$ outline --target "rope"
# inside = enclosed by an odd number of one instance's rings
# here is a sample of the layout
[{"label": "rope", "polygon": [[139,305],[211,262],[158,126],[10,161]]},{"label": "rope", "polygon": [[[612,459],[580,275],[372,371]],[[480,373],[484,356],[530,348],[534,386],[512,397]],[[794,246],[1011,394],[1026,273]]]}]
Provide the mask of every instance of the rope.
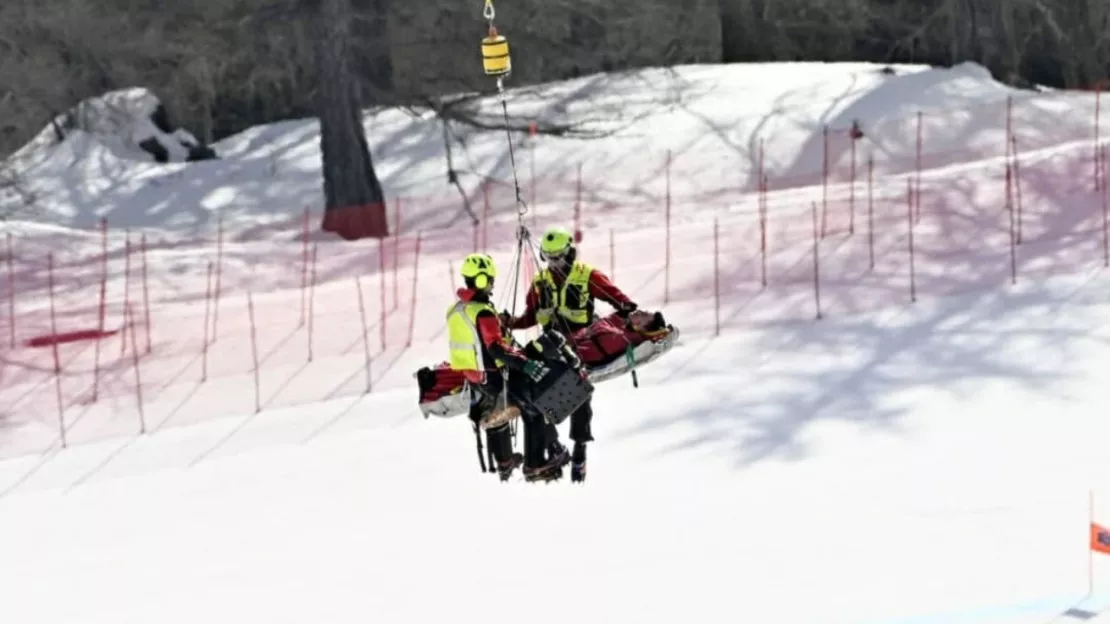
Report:
[{"label": "rope", "polygon": [[[531,234],[524,223],[524,216],[528,211],[528,205],[524,201],[521,185],[516,169],[516,152],[513,148],[513,134],[508,117],[508,103],[505,93],[505,76],[497,76],[497,96],[501,103],[501,109],[505,125],[505,138],[508,142],[508,161],[513,170],[513,189],[516,193],[516,218],[518,227],[516,233],[516,249],[513,273],[513,293],[512,316],[516,319],[516,304],[521,272],[521,263],[524,259],[524,247],[527,242],[528,252],[532,254],[532,261],[537,269],[541,266]],[[582,354],[578,352],[578,346],[571,337],[571,323],[555,312],[553,324],[561,324],[567,343],[578,359],[582,360]],[[482,15],[490,25],[490,37],[496,36],[497,28],[494,23],[496,15],[493,5],[493,0],[486,0]],[[505,327],[505,333],[511,335],[512,331]],[[505,388],[508,388],[508,380],[506,371]],[[564,279],[569,277],[565,274]]]},{"label": "rope", "polygon": [[[529,209],[523,200],[516,162],[504,83],[504,76],[498,76],[496,83],[502,110],[513,178],[518,220],[517,246],[513,263],[512,278],[513,282],[511,310],[510,314],[515,318],[519,289],[519,285],[524,242],[530,238],[529,233],[524,223],[524,217]],[[489,37],[497,36],[497,30],[494,22],[496,14],[492,0],[485,0],[483,14],[488,23]],[[508,406],[509,369],[503,372],[502,405]],[[511,328],[504,326],[503,331],[506,337],[512,340]],[[516,435],[515,421],[511,426],[511,434],[515,447]]]},{"label": "rope", "polygon": [[[523,217],[527,212],[528,208],[522,197],[522,192],[518,175],[507,104],[507,99],[504,84],[504,76],[498,76],[496,83],[500,102],[502,107],[505,131],[509,149],[510,161],[512,170],[516,202],[518,213],[518,219],[523,229]],[[495,36],[498,32],[495,23],[496,12],[492,0],[485,0],[483,14],[488,23],[489,32],[490,36]]]},{"label": "rope", "polygon": [[522,197],[522,191],[518,176],[509,118],[506,99],[503,84],[503,80],[499,76],[498,85],[500,99],[502,106],[503,114],[511,164],[518,215],[518,221],[523,229],[523,220],[528,208]]}]

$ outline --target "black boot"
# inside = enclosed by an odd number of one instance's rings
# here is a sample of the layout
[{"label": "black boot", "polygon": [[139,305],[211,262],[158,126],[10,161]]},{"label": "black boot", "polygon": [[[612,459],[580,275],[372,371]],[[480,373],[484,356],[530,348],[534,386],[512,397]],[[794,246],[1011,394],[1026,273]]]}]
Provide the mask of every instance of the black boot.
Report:
[{"label": "black boot", "polygon": [[516,468],[520,467],[523,462],[523,456],[512,451],[511,431],[509,425],[506,424],[487,431],[487,442],[496,462],[499,476],[503,482],[509,479]]},{"label": "black boot", "polygon": [[524,472],[527,481],[543,481],[547,482],[561,479],[563,475],[563,467],[570,462],[570,454],[566,447],[558,441],[549,442],[547,450],[547,460],[540,465],[533,467],[525,467]]},{"label": "black boot", "polygon": [[570,462],[571,458],[571,454],[565,446],[556,440],[548,448],[548,458],[547,465],[553,469],[560,469]]},{"label": "black boot", "polygon": [[586,444],[581,442],[576,442],[574,446],[571,462],[571,478],[572,482],[579,483],[584,482],[586,477]]},{"label": "black boot", "polygon": [[504,482],[510,479],[514,470],[523,464],[523,455],[519,453],[512,453],[509,459],[504,461],[498,460],[498,473],[501,481]]}]

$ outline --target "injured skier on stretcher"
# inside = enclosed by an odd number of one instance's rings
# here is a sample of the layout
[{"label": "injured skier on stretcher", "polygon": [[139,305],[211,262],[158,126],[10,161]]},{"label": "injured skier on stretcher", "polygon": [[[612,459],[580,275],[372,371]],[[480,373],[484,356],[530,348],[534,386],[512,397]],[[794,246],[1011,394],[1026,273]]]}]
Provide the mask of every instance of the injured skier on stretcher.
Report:
[{"label": "injured skier on stretcher", "polygon": [[[595,320],[591,325],[572,334],[570,338],[593,383],[609,380],[627,373],[634,368],[651,362],[670,349],[678,338],[679,332],[674,326],[666,324],[661,312],[633,311],[626,320],[621,314],[615,314]],[[435,366],[421,368],[415,375],[418,382],[420,407],[425,416],[451,417],[468,412],[469,407],[469,394],[463,391],[466,381],[463,372],[452,370],[446,362]]]}]

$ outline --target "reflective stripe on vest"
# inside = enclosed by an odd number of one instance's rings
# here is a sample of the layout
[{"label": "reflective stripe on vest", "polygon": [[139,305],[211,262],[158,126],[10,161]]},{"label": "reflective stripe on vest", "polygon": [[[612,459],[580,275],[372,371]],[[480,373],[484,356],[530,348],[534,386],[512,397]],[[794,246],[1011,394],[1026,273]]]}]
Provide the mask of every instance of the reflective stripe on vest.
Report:
[{"label": "reflective stripe on vest", "polygon": [[[537,310],[536,319],[540,325],[547,326],[552,320],[552,316],[556,313],[571,323],[579,325],[585,325],[590,323],[589,301],[591,297],[589,291],[589,279],[594,269],[590,265],[580,262],[575,262],[561,289],[557,287],[549,269],[543,271],[535,278],[536,288],[545,289],[556,294],[555,300],[549,302],[550,307],[544,307]],[[573,287],[578,290],[578,307],[573,308],[568,305],[568,289]]]},{"label": "reflective stripe on vest", "polygon": [[489,303],[465,302],[459,301],[449,307],[446,315],[448,330],[448,339],[451,369],[463,371],[483,371],[487,370],[483,355],[482,342],[476,325],[478,313],[487,310],[496,314],[495,309]]}]

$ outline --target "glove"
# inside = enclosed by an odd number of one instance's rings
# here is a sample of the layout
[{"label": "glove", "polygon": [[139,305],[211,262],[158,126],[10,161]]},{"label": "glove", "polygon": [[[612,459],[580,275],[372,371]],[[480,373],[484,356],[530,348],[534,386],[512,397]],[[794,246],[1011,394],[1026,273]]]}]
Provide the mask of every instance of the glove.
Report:
[{"label": "glove", "polygon": [[501,327],[505,330],[508,330],[511,326],[513,319],[512,315],[507,311],[502,311],[498,316]]},{"label": "glove", "polygon": [[563,345],[562,351],[565,359],[571,367],[576,370],[580,370],[583,368],[582,361],[573,348],[568,345]]},{"label": "glove", "polygon": [[622,303],[617,306],[617,311],[620,316],[626,319],[630,314],[638,309],[638,305],[634,302],[629,301]]},{"label": "glove", "polygon": [[543,363],[533,360],[527,360],[522,367],[523,372],[535,382],[539,382],[548,374],[549,370]]}]

